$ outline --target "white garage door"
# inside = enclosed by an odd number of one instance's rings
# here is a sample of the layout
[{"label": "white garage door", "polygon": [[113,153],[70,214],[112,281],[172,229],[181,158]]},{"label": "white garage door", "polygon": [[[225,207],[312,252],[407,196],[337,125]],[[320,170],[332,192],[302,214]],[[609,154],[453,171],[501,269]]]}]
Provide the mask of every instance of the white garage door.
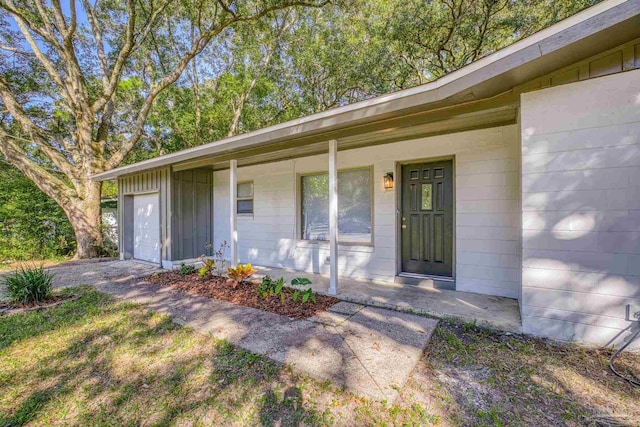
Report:
[{"label": "white garage door", "polygon": [[157,192],[152,194],[138,195],[134,196],[134,240],[133,257],[137,259],[158,263],[160,262],[160,228],[159,205],[159,200]]}]

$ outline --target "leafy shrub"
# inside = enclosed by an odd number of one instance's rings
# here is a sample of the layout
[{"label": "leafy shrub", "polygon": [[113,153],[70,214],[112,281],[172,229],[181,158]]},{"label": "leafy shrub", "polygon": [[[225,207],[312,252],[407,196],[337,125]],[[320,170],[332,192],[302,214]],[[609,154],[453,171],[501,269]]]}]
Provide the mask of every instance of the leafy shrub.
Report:
[{"label": "leafy shrub", "polygon": [[179,274],[185,276],[183,275],[188,275],[193,273],[197,270],[196,269],[194,265],[188,265],[184,263],[181,263],[179,269]]},{"label": "leafy shrub", "polygon": [[3,281],[7,287],[9,299],[18,303],[38,303],[46,299],[51,296],[54,275],[42,267],[22,268],[16,270]]},{"label": "leafy shrub", "polygon": [[228,277],[233,280],[239,283],[249,279],[251,276],[257,272],[250,263],[245,264],[238,264],[237,266],[228,268]]},{"label": "leafy shrub", "polygon": [[14,167],[3,161],[0,154],[0,261],[15,260],[43,259],[65,257],[72,255],[75,250],[75,239],[73,230],[62,209],[50,198],[37,188],[35,184]]}]

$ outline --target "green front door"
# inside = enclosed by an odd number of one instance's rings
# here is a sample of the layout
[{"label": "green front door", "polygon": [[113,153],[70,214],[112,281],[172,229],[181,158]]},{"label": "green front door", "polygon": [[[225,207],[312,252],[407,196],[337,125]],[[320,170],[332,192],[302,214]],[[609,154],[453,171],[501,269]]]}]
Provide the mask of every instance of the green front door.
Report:
[{"label": "green front door", "polygon": [[402,272],[426,275],[452,277],[453,243],[453,167],[452,160],[444,161],[403,165],[402,170],[402,197],[401,220]]}]

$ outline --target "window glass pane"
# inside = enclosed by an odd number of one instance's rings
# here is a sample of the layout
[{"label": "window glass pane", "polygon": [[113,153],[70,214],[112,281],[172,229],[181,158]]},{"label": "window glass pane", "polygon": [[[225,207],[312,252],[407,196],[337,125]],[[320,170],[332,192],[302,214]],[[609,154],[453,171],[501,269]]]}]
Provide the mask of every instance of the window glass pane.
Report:
[{"label": "window glass pane", "polygon": [[423,183],[421,187],[421,210],[432,210],[432,183]]},{"label": "window glass pane", "polygon": [[319,175],[303,176],[301,181],[302,197],[302,215],[301,219],[302,225],[302,238],[308,240],[328,240],[329,222],[328,174],[326,175]]},{"label": "window glass pane", "polygon": [[[371,175],[368,169],[339,172],[338,177],[338,225],[339,241],[344,242],[350,242],[371,243]],[[309,240],[329,240],[329,215],[328,174],[302,177],[302,238]]]},{"label": "window glass pane", "polygon": [[237,203],[237,213],[253,213],[253,201],[254,200],[251,199],[247,200],[238,200]]},{"label": "window glass pane", "polygon": [[248,182],[244,183],[239,183],[237,186],[237,197],[240,198],[252,197],[253,195],[253,182]]},{"label": "window glass pane", "polygon": [[338,225],[339,241],[371,243],[371,212],[372,208],[371,197],[371,173],[369,169],[354,170],[339,172],[338,181]]}]

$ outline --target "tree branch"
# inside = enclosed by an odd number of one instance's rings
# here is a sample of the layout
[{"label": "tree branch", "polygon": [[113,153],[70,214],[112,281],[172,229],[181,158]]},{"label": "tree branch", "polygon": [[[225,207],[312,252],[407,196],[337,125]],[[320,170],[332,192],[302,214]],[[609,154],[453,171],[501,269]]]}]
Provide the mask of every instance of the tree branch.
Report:
[{"label": "tree branch", "polygon": [[77,196],[64,182],[31,159],[24,152],[12,139],[10,135],[0,126],[0,150],[7,160],[16,167],[29,178],[46,194],[58,203],[63,208],[72,202]]},{"label": "tree branch", "polygon": [[38,127],[28,116],[21,105],[17,101],[3,77],[0,75],[0,97],[8,110],[24,132],[29,135],[34,144],[50,159],[57,168],[70,178],[75,186],[80,184],[80,180],[75,166],[71,164],[65,156],[48,143],[46,139],[43,135],[43,130]]},{"label": "tree branch", "polygon": [[173,0],[166,0],[156,9],[152,11],[149,17],[138,34],[135,33],[135,27],[136,13],[134,0],[128,0],[127,3],[129,18],[125,35],[125,43],[118,53],[108,80],[107,86],[103,88],[103,95],[95,101],[91,108],[94,113],[100,111],[114,95],[121,77],[122,71],[129,57],[136,46],[144,41],[155,24],[160,15]]},{"label": "tree branch", "polygon": [[[60,51],[61,47],[56,39],[52,28],[50,27],[48,18],[45,13],[43,19],[44,29],[36,25],[21,11],[16,7],[12,0],[4,0],[0,2],[0,8],[4,9],[14,17],[19,19],[32,31],[37,34],[54,47]],[[35,5],[40,6],[39,0]]]},{"label": "tree branch", "polygon": [[102,30],[97,19],[94,8],[90,4],[89,0],[83,0],[83,3],[86,14],[92,30],[92,33],[96,42],[96,48],[101,70],[103,87],[106,88],[109,82],[107,77],[108,71],[108,66],[107,57],[105,51],[104,42],[102,34]]},{"label": "tree branch", "polygon": [[52,61],[45,55],[43,53],[31,34],[29,29],[32,28],[27,21],[23,18],[21,13],[12,11],[14,7],[12,0],[7,0],[11,10],[7,9],[13,16],[14,19],[37,59],[40,61],[44,68],[57,86],[61,89],[60,93],[67,106],[73,109],[75,103],[71,96],[69,89],[58,73]]},{"label": "tree branch", "polygon": [[280,42],[283,35],[290,26],[291,23],[286,16],[285,20],[278,30],[273,41],[272,45],[268,48],[267,53],[263,59],[255,76],[251,80],[246,90],[241,94],[235,107],[231,123],[226,137],[232,137],[236,132],[245,106],[247,101],[254,89],[259,79],[263,77]]},{"label": "tree branch", "polygon": [[0,44],[0,50],[3,50],[14,53],[19,55],[33,57],[34,55],[33,53],[24,51],[13,47],[2,44]]}]

